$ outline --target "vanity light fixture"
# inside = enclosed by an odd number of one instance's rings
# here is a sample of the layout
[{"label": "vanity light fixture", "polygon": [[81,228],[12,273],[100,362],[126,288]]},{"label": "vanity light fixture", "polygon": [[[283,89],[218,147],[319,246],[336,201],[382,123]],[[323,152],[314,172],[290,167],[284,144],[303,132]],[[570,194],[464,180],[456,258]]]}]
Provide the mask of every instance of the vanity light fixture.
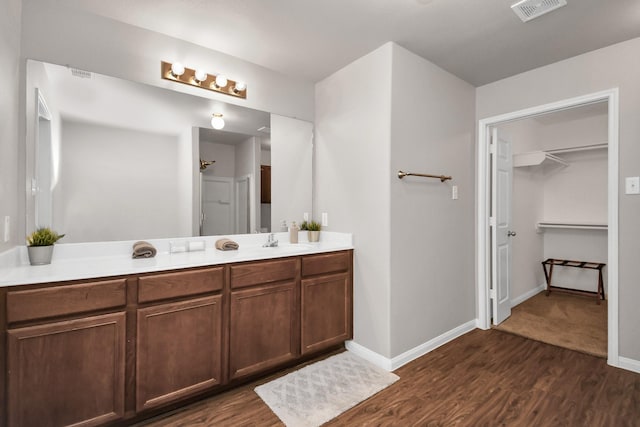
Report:
[{"label": "vanity light fixture", "polygon": [[181,63],[177,62],[172,64],[170,68],[170,75],[177,79],[184,74],[185,70],[185,68]]},{"label": "vanity light fixture", "polygon": [[223,118],[223,114],[219,113],[214,113],[212,118],[211,121],[211,125],[214,129],[219,130],[224,128],[225,124],[225,122]]},{"label": "vanity light fixture", "polygon": [[214,84],[216,88],[222,88],[226,87],[228,83],[228,79],[224,75],[220,74],[216,76]]},{"label": "vanity light fixture", "polygon": [[197,69],[194,73],[194,81],[199,85],[203,82],[207,80],[208,75],[205,71],[201,69]]},{"label": "vanity light fixture", "polygon": [[161,60],[161,78],[164,79],[189,85],[240,98],[246,99],[247,95],[247,84],[242,81],[236,81],[229,79],[224,74],[211,74],[202,69],[193,69],[186,67],[179,62],[169,63]]},{"label": "vanity light fixture", "polygon": [[245,90],[246,90],[246,83],[242,81],[237,81],[235,84],[235,86],[233,88],[234,93],[238,94],[239,93]]}]

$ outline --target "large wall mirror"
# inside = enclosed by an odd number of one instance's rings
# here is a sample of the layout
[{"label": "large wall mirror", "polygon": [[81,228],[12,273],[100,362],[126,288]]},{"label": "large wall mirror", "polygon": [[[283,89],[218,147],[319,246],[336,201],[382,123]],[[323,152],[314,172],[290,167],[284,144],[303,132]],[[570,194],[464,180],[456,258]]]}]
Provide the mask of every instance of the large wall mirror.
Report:
[{"label": "large wall mirror", "polygon": [[[313,127],[311,123],[179,92],[61,66],[29,60],[27,64],[26,141],[27,231],[46,225],[66,234],[65,243],[237,234],[254,232],[281,231],[281,223],[299,219],[312,208],[312,141]],[[211,120],[213,113],[220,113],[226,125],[220,130],[212,129]]]}]

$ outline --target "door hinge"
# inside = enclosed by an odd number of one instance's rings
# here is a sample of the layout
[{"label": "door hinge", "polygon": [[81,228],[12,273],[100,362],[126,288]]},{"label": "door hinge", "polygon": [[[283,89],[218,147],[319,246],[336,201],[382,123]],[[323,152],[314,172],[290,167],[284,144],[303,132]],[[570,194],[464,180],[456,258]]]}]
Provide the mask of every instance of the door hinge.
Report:
[{"label": "door hinge", "polygon": [[496,218],[494,217],[489,217],[489,226],[494,227],[496,226]]},{"label": "door hinge", "polygon": [[490,299],[495,299],[496,297],[496,290],[492,288],[492,289],[489,290],[489,295]]},{"label": "door hinge", "polygon": [[491,154],[495,154],[496,148],[496,144],[494,143],[490,143],[489,148],[489,153]]}]

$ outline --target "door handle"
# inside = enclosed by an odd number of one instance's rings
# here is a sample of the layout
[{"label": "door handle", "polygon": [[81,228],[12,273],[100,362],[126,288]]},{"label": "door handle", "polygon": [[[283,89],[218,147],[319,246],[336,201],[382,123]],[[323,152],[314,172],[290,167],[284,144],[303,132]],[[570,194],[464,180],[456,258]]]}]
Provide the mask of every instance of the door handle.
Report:
[{"label": "door handle", "polygon": [[507,234],[508,237],[514,237],[516,236],[516,232],[514,231],[508,231]]}]

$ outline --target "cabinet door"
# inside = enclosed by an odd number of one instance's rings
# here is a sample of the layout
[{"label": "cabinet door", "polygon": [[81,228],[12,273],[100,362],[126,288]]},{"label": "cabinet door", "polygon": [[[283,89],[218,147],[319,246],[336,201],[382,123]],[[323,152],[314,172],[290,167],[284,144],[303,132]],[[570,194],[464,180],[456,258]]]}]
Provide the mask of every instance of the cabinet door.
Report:
[{"label": "cabinet door", "polygon": [[122,417],[124,413],[125,337],[125,313],[114,313],[105,315],[8,330],[8,426],[89,426],[98,425]]},{"label": "cabinet door", "polygon": [[302,291],[301,298],[302,322],[301,329],[302,355],[333,346],[352,338],[352,288],[350,274],[342,273],[301,280],[301,287]]},{"label": "cabinet door", "polygon": [[180,302],[170,303],[139,309],[137,318],[136,399],[136,410],[139,411],[158,406],[202,391],[220,383],[222,346],[221,333],[222,312],[220,295]]},{"label": "cabinet door", "polygon": [[252,374],[294,359],[298,356],[299,336],[298,310],[296,308],[296,281],[290,281],[283,284],[265,286],[231,292],[230,352],[230,378],[233,379]]}]

